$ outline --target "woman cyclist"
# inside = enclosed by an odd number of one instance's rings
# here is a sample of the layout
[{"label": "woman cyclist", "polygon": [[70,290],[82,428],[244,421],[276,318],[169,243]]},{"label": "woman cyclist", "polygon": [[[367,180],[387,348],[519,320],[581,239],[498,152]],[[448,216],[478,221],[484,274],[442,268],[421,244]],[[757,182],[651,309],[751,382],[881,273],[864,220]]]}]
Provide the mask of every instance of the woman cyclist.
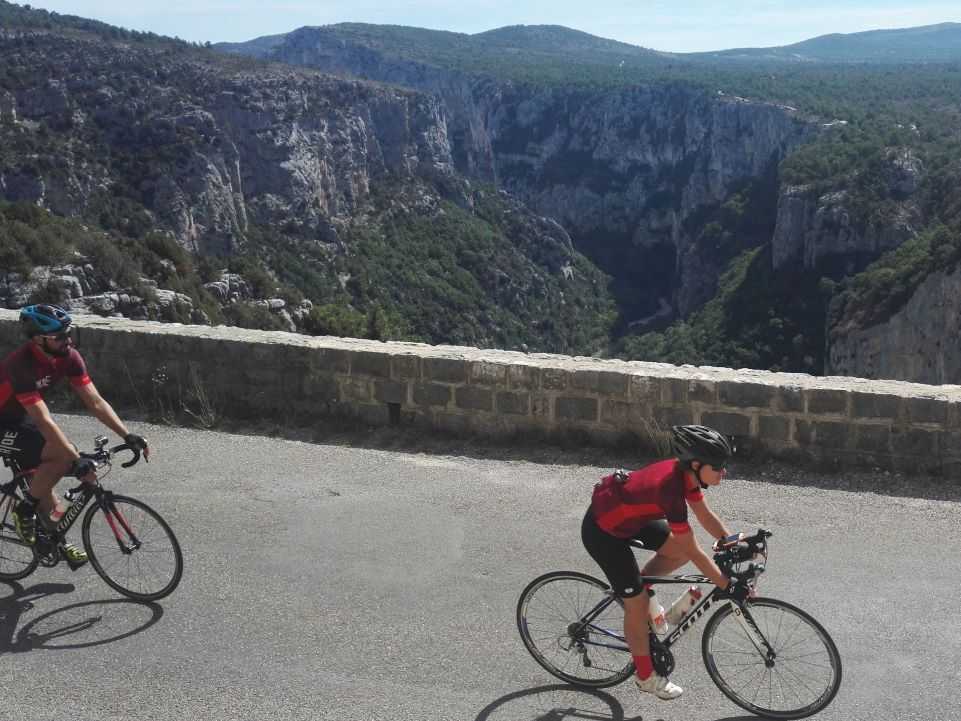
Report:
[{"label": "woman cyclist", "polygon": [[[625,633],[636,667],[635,682],[639,690],[665,700],[677,698],[684,692],[680,687],[654,672],[650,656],[648,629],[649,596],[639,579],[641,575],[653,576],[669,574],[691,561],[711,582],[733,594],[745,591],[726,577],[697,542],[688,521],[688,505],[700,524],[712,536],[721,541],[731,534],[706,503],[702,491],[720,483],[734,448],[730,441],[716,430],[700,425],[682,425],[671,428],[671,449],[674,457],[654,463],[629,473],[619,471],[604,478],[595,486],[591,504],[582,522],[582,540],[587,551],[600,566],[614,591],[623,600]],[[640,570],[629,542],[633,538],[656,554]]]}]

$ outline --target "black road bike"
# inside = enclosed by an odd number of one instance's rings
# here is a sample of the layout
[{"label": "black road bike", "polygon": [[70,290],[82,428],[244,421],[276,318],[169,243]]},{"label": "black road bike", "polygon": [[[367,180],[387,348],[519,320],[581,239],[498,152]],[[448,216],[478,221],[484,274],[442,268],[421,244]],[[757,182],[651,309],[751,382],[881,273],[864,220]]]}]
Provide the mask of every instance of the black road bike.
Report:
[{"label": "black road bike", "polygon": [[[660,636],[650,631],[651,660],[658,675],[669,676],[675,664],[671,649],[711,607],[718,607],[704,627],[701,647],[703,660],[710,678],[731,701],[756,715],[777,719],[800,719],[821,711],[833,700],[840,686],[842,673],[840,655],[828,632],[810,615],[787,602],[755,596],[757,580],[767,565],[769,531],[762,530],[713,555],[716,563],[727,576],[735,576],[750,587],[750,596],[743,602],[734,601],[716,586],[691,608],[675,628]],[[594,688],[610,687],[629,678],[636,670],[623,634],[623,603],[605,582],[583,573],[560,570],[537,577],[522,592],[516,610],[517,625],[524,644],[536,661],[554,676],[575,685]],[[710,584],[708,578],[698,575],[642,577],[644,584]]]},{"label": "black road bike", "polygon": [[13,469],[14,478],[0,487],[0,580],[15,581],[30,575],[38,566],[53,567],[66,558],[64,548],[66,534],[86,507],[81,529],[83,545],[93,568],[108,585],[123,595],[139,601],[155,601],[170,595],[179,584],[183,569],[182,552],[173,531],[160,515],[146,504],[133,498],[117,494],[103,487],[101,482],[111,468],[113,454],[124,451],[133,452],[133,459],[121,464],[125,469],[140,461],[140,449],[123,444],[107,449],[107,437],[101,436],[95,439],[95,452],[79,454],[95,462],[99,479],[93,484],[83,483],[64,494],[70,504],[54,526],[39,517],[36,526],[36,543],[32,546],[25,543],[16,534],[12,512],[28,487],[31,471],[19,468],[14,461],[4,458],[5,464]]}]

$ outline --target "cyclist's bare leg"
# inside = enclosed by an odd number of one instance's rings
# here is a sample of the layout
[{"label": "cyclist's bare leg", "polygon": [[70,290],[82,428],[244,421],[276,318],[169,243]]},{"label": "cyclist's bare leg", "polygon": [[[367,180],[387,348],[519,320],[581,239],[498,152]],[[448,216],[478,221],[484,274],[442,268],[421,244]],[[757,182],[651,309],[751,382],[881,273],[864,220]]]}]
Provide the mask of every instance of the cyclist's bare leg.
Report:
[{"label": "cyclist's bare leg", "polygon": [[[632,655],[650,656],[648,628],[649,606],[649,595],[643,592],[634,597],[623,599],[625,615],[625,637]],[[674,542],[674,536],[670,536],[667,540],[641,570],[641,575],[652,576],[670,574],[689,561]]]},{"label": "cyclist's bare leg", "polygon": [[49,450],[45,447],[41,455],[41,461],[33,475],[29,485],[29,493],[38,500],[38,507],[41,512],[48,514],[57,507],[57,498],[52,490],[62,478],[72,462],[72,458],[65,453],[59,454]]}]

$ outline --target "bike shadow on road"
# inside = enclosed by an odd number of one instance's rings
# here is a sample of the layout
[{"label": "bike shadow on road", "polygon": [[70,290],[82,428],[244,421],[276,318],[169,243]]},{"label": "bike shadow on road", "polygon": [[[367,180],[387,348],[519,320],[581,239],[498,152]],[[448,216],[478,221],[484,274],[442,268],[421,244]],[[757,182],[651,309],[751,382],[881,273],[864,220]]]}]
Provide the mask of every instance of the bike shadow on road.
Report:
[{"label": "bike shadow on road", "polygon": [[[474,721],[666,721],[675,717],[660,710],[656,712],[641,714],[626,711],[616,698],[603,690],[578,687],[566,684],[552,684],[512,692],[493,701],[482,709]],[[719,717],[716,721],[757,721],[757,717],[749,715]]]},{"label": "bike shadow on road", "polygon": [[0,585],[0,593],[5,585],[13,591],[11,595],[0,598],[0,656],[9,653],[21,653],[41,649],[80,649],[114,642],[145,631],[159,621],[163,614],[163,608],[159,604],[135,602],[124,599],[109,599],[74,603],[42,614],[21,625],[24,615],[35,608],[38,602],[47,597],[74,592],[75,586],[68,583],[40,583],[25,587],[16,582],[5,582]]}]

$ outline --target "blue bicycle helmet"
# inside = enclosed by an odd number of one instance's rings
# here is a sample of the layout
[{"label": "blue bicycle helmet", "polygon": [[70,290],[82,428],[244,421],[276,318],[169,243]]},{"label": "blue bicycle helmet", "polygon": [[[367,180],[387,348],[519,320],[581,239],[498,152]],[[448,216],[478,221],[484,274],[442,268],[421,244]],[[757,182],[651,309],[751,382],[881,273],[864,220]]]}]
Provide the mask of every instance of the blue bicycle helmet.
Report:
[{"label": "blue bicycle helmet", "polygon": [[61,307],[48,304],[38,304],[23,307],[20,312],[20,322],[25,335],[32,338],[37,335],[52,335],[67,331],[72,321],[71,316]]}]

